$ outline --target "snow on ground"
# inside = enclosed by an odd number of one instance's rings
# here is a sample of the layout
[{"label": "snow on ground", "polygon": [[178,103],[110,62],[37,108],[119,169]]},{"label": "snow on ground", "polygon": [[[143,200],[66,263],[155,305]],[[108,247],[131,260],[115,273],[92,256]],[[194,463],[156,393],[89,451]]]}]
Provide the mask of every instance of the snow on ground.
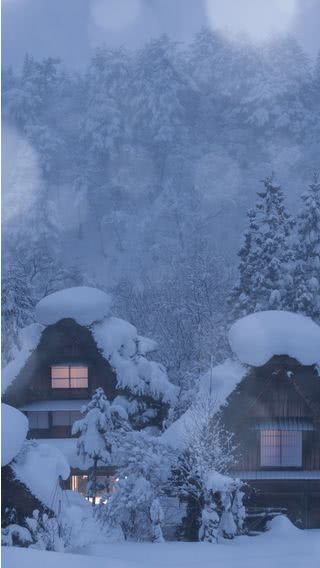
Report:
[{"label": "snow on ground", "polygon": [[28,421],[25,415],[15,408],[6,404],[1,404],[1,425],[2,429],[1,436],[1,466],[5,466],[11,462],[19,452],[26,437],[29,428]]},{"label": "snow on ground", "polygon": [[175,542],[159,544],[143,543],[100,544],[88,547],[83,550],[84,554],[65,554],[10,547],[3,548],[2,552],[3,566],[7,568],[44,568],[89,568],[93,567],[98,568],[156,568],[211,568],[215,566],[227,568],[318,568],[320,555],[320,530],[301,531],[295,528],[286,521],[277,520],[277,525],[273,526],[269,532],[257,537],[240,537],[232,541],[225,541],[220,544]]},{"label": "snow on ground", "polygon": [[179,448],[187,442],[188,433],[192,430],[192,424],[194,420],[194,410],[199,400],[212,400],[213,411],[216,412],[226,403],[227,398],[236,387],[239,382],[243,379],[247,372],[246,368],[238,362],[228,359],[225,362],[212,368],[200,378],[199,387],[196,399],[191,407],[180,417],[173,423],[169,427],[162,436],[162,439],[173,448]]},{"label": "snow on ground", "polygon": [[66,481],[70,474],[70,467],[65,457],[54,445],[50,446],[48,444],[31,441],[27,442],[23,450],[12,465],[16,478],[28,487],[33,495],[38,498],[41,502],[52,510],[57,511],[59,507],[59,500],[63,499],[63,492],[59,484],[59,477]]},{"label": "snow on ground", "polygon": [[43,326],[38,324],[32,324],[20,330],[19,335],[19,343],[21,347],[15,351],[14,358],[2,371],[1,389],[2,395],[8,387],[16,378],[28,359],[32,351],[34,351],[39,344],[41,335],[43,330]]},{"label": "snow on ground", "polygon": [[35,310],[37,321],[44,325],[51,325],[62,319],[67,318],[73,319],[80,325],[89,325],[104,318],[109,315],[112,301],[111,296],[95,288],[83,286],[78,286],[61,290],[43,298],[37,305]]},{"label": "snow on ground", "polygon": [[232,350],[242,363],[254,366],[260,366],[265,364],[275,355],[287,355],[295,359],[304,365],[316,364],[320,359],[320,327],[309,318],[295,313],[275,310],[254,313],[238,320],[231,328],[229,334],[229,342]]}]

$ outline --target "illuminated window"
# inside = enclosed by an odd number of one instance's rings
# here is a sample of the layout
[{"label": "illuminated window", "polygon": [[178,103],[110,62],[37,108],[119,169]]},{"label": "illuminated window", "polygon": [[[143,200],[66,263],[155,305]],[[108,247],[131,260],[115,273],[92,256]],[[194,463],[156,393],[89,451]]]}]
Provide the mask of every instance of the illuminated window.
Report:
[{"label": "illuminated window", "polygon": [[88,388],[88,368],[84,366],[74,366],[61,365],[57,366],[51,366],[51,384],[52,388],[56,389],[61,388],[65,389],[72,388]]},{"label": "illuminated window", "polygon": [[48,412],[44,411],[30,411],[27,413],[28,417],[29,425],[30,429],[48,429],[49,427],[49,423]]},{"label": "illuminated window", "polygon": [[[118,479],[116,476],[102,475],[97,475],[96,478],[97,489],[96,496],[96,502],[100,502],[101,498],[108,494],[114,493],[116,489],[115,485]],[[71,475],[71,489],[82,494],[83,496],[87,496],[87,491],[88,475]],[[92,497],[88,499],[92,502]]]},{"label": "illuminated window", "polygon": [[272,467],[301,467],[302,463],[302,432],[294,430],[261,430],[260,447],[261,466]]}]

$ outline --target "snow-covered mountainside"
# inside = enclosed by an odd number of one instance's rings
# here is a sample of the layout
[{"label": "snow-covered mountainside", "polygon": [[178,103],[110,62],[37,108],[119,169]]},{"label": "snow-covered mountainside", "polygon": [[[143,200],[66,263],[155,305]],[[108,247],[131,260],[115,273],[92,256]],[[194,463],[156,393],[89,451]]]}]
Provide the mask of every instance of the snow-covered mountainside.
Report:
[{"label": "snow-covered mountainside", "polygon": [[309,318],[292,312],[271,310],[251,314],[237,321],[231,328],[229,334],[229,340],[231,348],[241,362],[255,367],[263,365],[275,355],[287,355],[295,359],[304,365],[316,364],[320,359],[320,327]]}]

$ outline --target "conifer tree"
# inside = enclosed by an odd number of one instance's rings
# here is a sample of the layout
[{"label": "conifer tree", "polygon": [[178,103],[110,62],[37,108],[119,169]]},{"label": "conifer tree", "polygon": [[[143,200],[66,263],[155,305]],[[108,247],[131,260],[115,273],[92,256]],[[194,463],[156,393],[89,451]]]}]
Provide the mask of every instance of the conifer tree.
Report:
[{"label": "conifer tree", "polygon": [[245,235],[245,241],[239,253],[241,261],[239,267],[240,274],[239,281],[232,294],[230,300],[233,318],[236,319],[252,312],[273,309],[290,309],[292,304],[292,279],[290,275],[293,253],[291,241],[294,222],[287,210],[284,203],[284,196],[280,185],[276,183],[273,175],[263,180],[264,190],[258,193],[259,199],[253,212],[249,212],[249,228]]},{"label": "conifer tree", "polygon": [[314,178],[307,191],[303,193],[301,197],[303,205],[297,221],[297,229],[298,237],[295,246],[295,260],[293,277],[294,285],[293,310],[305,314],[315,320],[320,320],[320,182],[319,175],[315,173]]},{"label": "conifer tree", "polygon": [[33,301],[29,283],[23,271],[16,266],[10,265],[2,277],[2,295],[1,299],[2,319],[2,360],[5,365],[13,358],[13,352],[15,347],[19,347],[19,330],[31,322],[31,315],[33,307]]},{"label": "conifer tree", "polygon": [[112,450],[116,440],[115,435],[115,431],[128,430],[127,416],[123,408],[119,406],[112,406],[106,397],[102,388],[98,388],[93,395],[91,400],[82,410],[84,417],[73,424],[72,431],[73,435],[80,434],[77,443],[77,449],[78,455],[82,456],[84,462],[90,460],[92,464],[90,470],[87,488],[87,496],[92,498],[94,504],[98,490],[105,488],[100,486],[97,479],[97,473],[99,462],[109,466],[112,462]]}]

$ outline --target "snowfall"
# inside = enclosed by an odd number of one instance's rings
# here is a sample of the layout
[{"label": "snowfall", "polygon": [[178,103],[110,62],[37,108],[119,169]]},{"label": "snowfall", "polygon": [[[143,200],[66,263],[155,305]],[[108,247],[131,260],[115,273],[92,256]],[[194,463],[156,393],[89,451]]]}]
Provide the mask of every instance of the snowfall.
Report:
[{"label": "snowfall", "polygon": [[272,521],[272,526],[268,532],[256,537],[243,536],[231,541],[224,540],[221,544],[173,542],[160,544],[144,543],[100,544],[92,545],[82,550],[80,554],[49,552],[12,547],[2,548],[2,559],[4,568],[57,568],[89,568],[93,567],[98,568],[211,568],[215,566],[226,568],[319,568],[320,550],[320,530],[300,530],[292,526],[285,517],[278,517]]}]

